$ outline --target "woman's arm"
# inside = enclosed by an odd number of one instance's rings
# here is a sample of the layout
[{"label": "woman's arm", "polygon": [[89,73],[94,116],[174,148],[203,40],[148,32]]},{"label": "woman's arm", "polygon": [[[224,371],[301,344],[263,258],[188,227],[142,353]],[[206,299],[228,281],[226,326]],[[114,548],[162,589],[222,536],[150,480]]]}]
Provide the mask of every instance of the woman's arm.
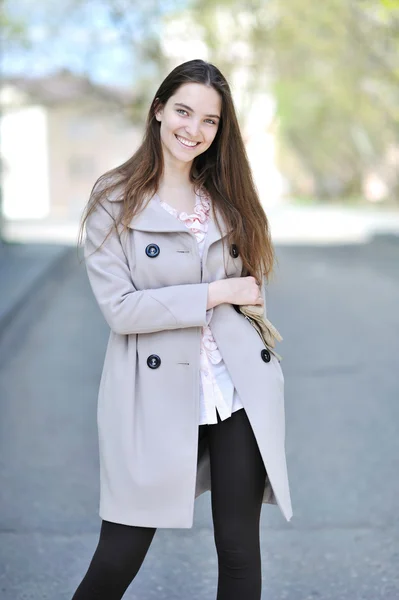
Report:
[{"label": "woman's arm", "polygon": [[221,303],[228,302],[227,298],[226,281],[228,280],[219,280],[208,284],[209,285],[208,290],[208,296],[207,309],[213,308]]},{"label": "woman's arm", "polygon": [[121,246],[119,236],[114,227],[112,232],[102,246],[101,245],[114,222],[109,202],[104,206],[100,203],[86,221],[86,235],[84,254],[89,281],[95,297],[107,323],[114,332],[121,334],[148,333],[164,330],[207,325],[206,310],[224,301],[221,292],[220,282],[178,285],[146,290],[135,290],[125,255]]}]

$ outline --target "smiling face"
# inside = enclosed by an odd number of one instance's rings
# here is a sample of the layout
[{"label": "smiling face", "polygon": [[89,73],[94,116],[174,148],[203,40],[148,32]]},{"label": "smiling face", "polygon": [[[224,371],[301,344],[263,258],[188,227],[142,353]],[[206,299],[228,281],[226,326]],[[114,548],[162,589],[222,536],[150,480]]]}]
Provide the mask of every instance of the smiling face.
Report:
[{"label": "smiling face", "polygon": [[197,83],[188,83],[180,86],[168,100],[165,105],[158,110],[155,115],[157,120],[161,123],[160,133],[163,150],[173,159],[187,163],[192,161],[197,156],[206,151],[211,145],[217,133],[221,114],[221,99],[219,93],[212,87]]}]

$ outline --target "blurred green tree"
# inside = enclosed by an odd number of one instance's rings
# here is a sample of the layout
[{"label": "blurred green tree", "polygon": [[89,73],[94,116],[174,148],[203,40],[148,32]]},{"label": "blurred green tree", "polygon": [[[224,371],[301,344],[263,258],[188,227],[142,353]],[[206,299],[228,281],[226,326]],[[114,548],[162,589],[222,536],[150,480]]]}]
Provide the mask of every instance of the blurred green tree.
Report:
[{"label": "blurred green tree", "polygon": [[[256,95],[269,92],[276,100],[276,116],[273,126],[278,140],[280,167],[290,182],[293,195],[308,194],[323,200],[363,196],[365,178],[370,174],[378,176],[394,198],[399,198],[398,138],[399,123],[399,0],[332,0],[316,3],[311,0],[245,0],[148,0],[144,3],[139,0],[66,0],[55,5],[48,0],[19,0],[41,9],[41,25],[46,31],[47,38],[71,34],[71,28],[83,27],[86,43],[85,58],[89,71],[93,62],[101,60],[101,50],[112,52],[116,42],[135,58],[134,86],[136,98],[132,111],[132,120],[141,121],[156,83],[167,71],[169,62],[162,52],[162,37],[167,19],[189,18],[210,52],[209,58],[234,82],[244,76],[245,85],[241,86],[240,119],[243,124]],[[23,26],[7,19],[7,11],[3,11],[8,39],[22,40]]]},{"label": "blurred green tree", "polygon": [[373,170],[384,171],[384,157],[388,150],[398,140],[398,32],[397,25],[384,9],[373,2],[333,0],[327,3],[312,4],[307,0],[297,0],[289,6],[281,5],[278,25],[273,29],[270,40],[274,53],[273,65],[276,74],[273,88],[277,98],[283,152],[294,152],[296,159],[314,180],[316,197],[362,196],[362,183],[367,173]]},{"label": "blurred green tree", "polygon": [[[202,27],[203,37],[211,51],[213,60],[229,74],[241,67],[250,71],[247,104],[251,103],[254,94],[261,89],[269,89],[277,101],[276,121],[281,168],[289,179],[293,193],[303,194],[300,181],[312,182],[309,193],[321,199],[362,196],[365,177],[371,172],[376,172],[398,200],[399,183],[393,149],[398,153],[399,107],[399,29],[398,0],[332,0],[316,3],[311,0],[294,0],[290,2],[254,0],[224,0],[215,4],[210,0],[194,0],[192,7],[193,20]],[[224,25],[229,32],[231,44],[226,44]],[[240,57],[234,49],[240,47],[245,49]]]},{"label": "blurred green tree", "polygon": [[4,8],[0,13],[0,33],[2,46],[6,44],[27,46],[28,42],[27,37],[27,28],[25,20],[9,14]]}]

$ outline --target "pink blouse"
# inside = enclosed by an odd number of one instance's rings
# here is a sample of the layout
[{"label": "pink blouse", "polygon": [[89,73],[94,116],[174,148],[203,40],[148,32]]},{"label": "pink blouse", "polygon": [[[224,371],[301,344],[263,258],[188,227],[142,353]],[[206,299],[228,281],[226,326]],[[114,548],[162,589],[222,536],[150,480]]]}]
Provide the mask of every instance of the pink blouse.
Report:
[{"label": "pink blouse", "polygon": [[[206,311],[207,323],[202,329],[200,352],[200,419],[199,424],[217,424],[217,412],[221,420],[225,420],[235,411],[243,407],[212,334],[209,324],[213,314],[213,308]],[[158,195],[154,196],[165,210],[183,222],[194,234],[198,243],[199,253],[202,260],[205,239],[207,235],[211,204],[209,196],[197,194],[194,212],[190,214],[179,211],[160,199]]]}]

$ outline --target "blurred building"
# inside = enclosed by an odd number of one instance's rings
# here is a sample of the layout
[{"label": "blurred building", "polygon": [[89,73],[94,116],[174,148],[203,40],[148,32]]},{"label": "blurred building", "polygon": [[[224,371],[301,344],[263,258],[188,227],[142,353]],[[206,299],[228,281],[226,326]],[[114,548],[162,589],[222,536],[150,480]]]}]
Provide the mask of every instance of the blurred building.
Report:
[{"label": "blurred building", "polygon": [[125,161],[134,152],[141,140],[141,131],[131,123],[128,113],[134,98],[126,90],[94,84],[88,79],[65,70],[43,78],[6,78],[1,81],[0,98],[2,107],[1,126],[1,150],[3,205],[3,214],[6,219],[16,220],[37,219],[71,220],[76,221],[80,216],[96,178],[109,169]]}]

